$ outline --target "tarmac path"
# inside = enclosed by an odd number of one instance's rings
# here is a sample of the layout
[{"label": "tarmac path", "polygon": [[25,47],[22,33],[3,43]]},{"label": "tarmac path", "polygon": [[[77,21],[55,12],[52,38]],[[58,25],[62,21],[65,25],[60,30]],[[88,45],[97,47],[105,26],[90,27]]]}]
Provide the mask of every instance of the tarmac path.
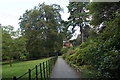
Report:
[{"label": "tarmac path", "polygon": [[61,57],[58,57],[57,61],[56,62],[54,67],[53,68],[50,78],[80,78],[80,73],[76,71],[76,70],[71,67],[70,66],[70,65],[65,62]]}]

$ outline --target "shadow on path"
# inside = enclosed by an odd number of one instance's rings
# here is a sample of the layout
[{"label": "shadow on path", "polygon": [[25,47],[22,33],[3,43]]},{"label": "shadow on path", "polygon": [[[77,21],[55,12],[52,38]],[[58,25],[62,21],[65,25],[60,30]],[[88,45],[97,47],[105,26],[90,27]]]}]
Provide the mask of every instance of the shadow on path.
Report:
[{"label": "shadow on path", "polygon": [[75,72],[77,71],[75,70],[68,65],[62,58],[58,57],[58,58],[52,71],[50,78],[80,78],[80,73],[79,72]]}]

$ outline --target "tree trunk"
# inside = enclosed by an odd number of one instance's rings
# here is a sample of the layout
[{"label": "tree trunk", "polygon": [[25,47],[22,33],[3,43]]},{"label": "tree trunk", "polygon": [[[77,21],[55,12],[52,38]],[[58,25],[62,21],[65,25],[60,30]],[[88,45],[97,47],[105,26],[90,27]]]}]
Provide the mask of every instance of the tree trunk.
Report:
[{"label": "tree trunk", "polygon": [[81,36],[80,34],[81,38],[80,36],[81,40],[80,38],[82,44],[83,41],[84,43],[83,31],[83,29],[81,25],[80,28]]},{"label": "tree trunk", "polygon": [[10,58],[10,67],[12,67],[12,60]]},{"label": "tree trunk", "polygon": [[84,42],[84,38],[83,34],[84,36],[83,31],[81,35],[82,35],[82,42]]}]

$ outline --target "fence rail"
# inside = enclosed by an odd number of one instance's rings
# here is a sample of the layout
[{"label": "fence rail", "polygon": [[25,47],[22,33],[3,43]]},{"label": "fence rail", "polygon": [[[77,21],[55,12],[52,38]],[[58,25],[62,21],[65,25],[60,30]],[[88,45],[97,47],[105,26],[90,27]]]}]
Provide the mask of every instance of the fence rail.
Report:
[{"label": "fence rail", "polygon": [[[14,76],[13,79],[14,80],[23,80],[24,77],[25,79],[26,80],[39,80],[37,79],[42,80],[47,80],[50,76],[50,75],[52,68],[54,65],[57,59],[57,56],[53,57],[50,59],[41,63],[40,64],[35,66],[34,68],[30,69],[28,69],[28,72],[27,72],[22,75],[18,77]],[[32,75],[32,73],[33,73],[33,74]],[[25,77],[26,76],[28,77]]]}]

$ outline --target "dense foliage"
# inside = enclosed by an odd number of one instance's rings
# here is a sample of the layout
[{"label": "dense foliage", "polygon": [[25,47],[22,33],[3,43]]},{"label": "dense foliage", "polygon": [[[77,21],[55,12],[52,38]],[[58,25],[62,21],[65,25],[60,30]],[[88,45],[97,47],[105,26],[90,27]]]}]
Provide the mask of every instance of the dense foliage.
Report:
[{"label": "dense foliage", "polygon": [[[2,60],[9,60],[10,64],[13,60],[27,60],[29,58],[29,54],[26,49],[26,43],[27,39],[23,36],[20,36],[20,32],[21,32],[19,28],[17,31],[13,31],[13,27],[9,25],[10,26],[1,26],[2,30]],[[12,66],[11,63],[10,66]]]},{"label": "dense foliage", "polygon": [[58,51],[62,48],[62,40],[63,42],[61,32],[62,28],[61,23],[62,19],[61,21],[61,16],[59,12],[62,10],[59,5],[54,4],[52,5],[46,5],[43,3],[44,4],[39,4],[39,6],[37,6],[33,9],[29,10],[26,11],[20,19],[21,20],[20,25],[20,26],[23,31],[23,33],[28,40],[27,44],[27,48],[26,46],[28,53],[29,51],[30,57],[31,59],[44,57],[48,57],[56,54],[53,54]]},{"label": "dense foliage", "polygon": [[70,15],[68,19],[69,21],[68,20],[68,25],[66,26],[73,26],[72,29],[72,30],[74,34],[74,30],[77,25],[80,29],[80,34],[81,32],[80,36],[81,35],[80,41],[83,42],[87,36],[87,32],[85,32],[86,28],[88,29],[89,28],[88,23],[88,19],[87,21],[88,13],[87,15],[86,10],[85,6],[89,3],[82,2],[80,3],[70,2],[68,8],[68,12],[69,10]]},{"label": "dense foliage", "polygon": [[[20,29],[19,29],[15,31],[13,27],[9,25],[7,26],[2,26],[0,25],[1,30],[2,28],[2,59],[10,61],[10,63],[13,61],[19,60],[23,60],[38,59],[51,56],[57,55],[57,54],[60,50],[62,48],[63,40],[62,35],[63,29],[63,25],[61,25],[61,21],[62,21],[60,13],[61,9],[62,10],[59,5],[54,4],[52,5],[47,5],[43,3],[44,4],[39,4],[39,5],[34,7],[34,8],[30,10],[26,10],[26,12],[20,18]],[[10,66],[12,66],[11,64]]]},{"label": "dense foliage", "polygon": [[[120,2],[109,3],[107,2],[102,3],[94,2],[89,3],[81,2],[70,2],[68,8],[69,14],[70,12],[70,18],[69,16],[68,21],[62,21],[60,13],[61,9],[60,6],[55,4],[51,5],[40,4],[33,9],[29,10],[25,10],[27,11],[20,17],[20,25],[21,31],[20,29],[17,31],[13,31],[13,27],[11,26],[1,26],[3,31],[2,34],[2,54],[3,60],[11,60],[15,59],[20,60],[32,59],[36,59],[44,57],[48,57],[54,55],[57,51],[57,54],[60,49],[63,54],[63,58],[68,62],[72,64],[74,64],[78,66],[82,66],[86,65],[91,69],[97,72],[94,74],[99,78],[118,78],[119,80],[120,70],[120,18]],[[80,28],[80,34],[76,40],[70,41],[73,43],[74,47],[61,49],[63,44],[63,40],[67,40],[70,39],[75,31],[76,26]],[[71,31],[68,30],[69,27],[73,27]]]},{"label": "dense foliage", "polygon": [[[62,51],[67,53],[62,56],[68,61],[68,62],[74,64],[78,66],[88,65],[90,69],[92,69],[96,71],[96,76],[102,78],[118,78],[119,80],[120,70],[120,34],[120,2],[116,3],[98,3],[92,2],[94,3],[89,3],[86,7],[89,11],[88,13],[91,18],[90,23],[92,26],[92,28],[87,32],[89,32],[89,36],[88,39],[79,46],[75,48],[71,48],[66,51],[67,50],[62,50]],[[80,5],[82,4],[77,3]],[[71,6],[70,4],[69,6]],[[75,4],[74,6],[76,6]]]}]

